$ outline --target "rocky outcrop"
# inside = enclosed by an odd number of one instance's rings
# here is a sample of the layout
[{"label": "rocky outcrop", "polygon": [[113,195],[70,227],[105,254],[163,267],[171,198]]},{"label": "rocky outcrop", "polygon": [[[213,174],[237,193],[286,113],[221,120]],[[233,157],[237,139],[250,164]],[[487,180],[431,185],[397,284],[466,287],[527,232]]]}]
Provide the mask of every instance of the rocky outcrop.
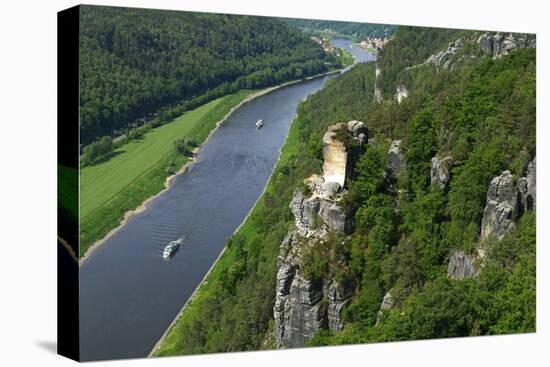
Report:
[{"label": "rocky outcrop", "polygon": [[450,167],[452,162],[452,158],[448,156],[443,158],[436,157],[432,157],[431,174],[431,184],[441,189],[445,189],[449,182],[451,177],[450,172]]},{"label": "rocky outcrop", "polygon": [[461,38],[449,43],[447,48],[437,53],[430,55],[424,62],[405,68],[405,70],[413,70],[428,65],[434,65],[437,71],[444,70],[448,71],[453,69],[458,60],[465,58],[463,57],[457,57],[457,52],[465,46],[465,42]]},{"label": "rocky outcrop", "polygon": [[391,290],[385,294],[380,309],[377,315],[377,318],[375,326],[379,324],[381,321],[384,311],[386,311],[392,309],[396,304],[396,300],[391,293]]},{"label": "rocky outcrop", "polygon": [[487,195],[487,203],[484,210],[481,228],[481,239],[484,240],[493,235],[500,240],[514,225],[518,212],[518,191],[510,171],[504,171],[501,175],[496,177],[491,181]]},{"label": "rocky outcrop", "polygon": [[396,89],[395,98],[399,104],[406,98],[407,98],[409,93],[408,90],[405,85],[401,84],[396,87]]},{"label": "rocky outcrop", "polygon": [[378,85],[380,77],[381,71],[380,67],[378,63],[376,63],[375,73],[375,77],[374,96],[374,101],[378,103],[382,101],[383,100],[382,95],[382,93]]},{"label": "rocky outcrop", "polygon": [[350,217],[334,202],[330,202],[326,200],[321,200],[318,215],[320,216],[322,224],[326,226],[325,230],[326,229],[338,232],[349,233],[353,227],[353,223]]},{"label": "rocky outcrop", "polygon": [[[309,279],[300,272],[302,261],[302,250],[310,246],[317,246],[327,240],[329,232],[348,233],[353,229],[353,218],[342,210],[338,204],[342,197],[344,181],[335,173],[342,174],[340,161],[337,166],[334,159],[339,152],[330,149],[346,149],[336,140],[336,133],[343,129],[359,144],[368,141],[368,130],[361,121],[351,121],[347,124],[332,125],[323,139],[325,145],[323,175],[313,175],[306,179],[307,193],[296,190],[289,206],[295,220],[295,225],[282,242],[278,259],[278,264],[275,305],[273,310],[275,323],[274,332],[277,345],[282,348],[301,347],[321,329],[340,330],[345,326],[340,314],[354,292],[354,284],[342,283],[330,278],[326,279]],[[332,160],[333,166],[326,166],[327,160]]]},{"label": "rocky outcrop", "polygon": [[353,228],[353,221],[351,217],[345,214],[341,208],[337,204],[341,196],[340,187],[322,182],[323,178],[317,176],[307,181],[312,192],[311,196],[307,196],[299,190],[295,192],[290,204],[290,208],[295,218],[295,227],[299,234],[304,237],[311,237],[314,233],[319,237],[323,237],[331,230],[336,232],[349,233]]},{"label": "rocky outcrop", "polygon": [[510,34],[504,34],[500,32],[494,33],[487,32],[478,37],[477,43],[481,50],[486,54],[495,58],[499,58],[507,55],[517,48],[532,48],[536,47],[536,38],[534,35],[509,33]]},{"label": "rocky outcrop", "polygon": [[477,255],[471,254],[466,254],[462,251],[453,251],[450,257],[447,272],[447,277],[451,279],[456,279],[461,280],[467,278],[473,277],[477,277],[479,273],[479,269],[474,265],[478,259]]},{"label": "rocky outcrop", "polygon": [[482,266],[481,262],[488,245],[487,239],[492,237],[499,241],[514,227],[517,220],[523,212],[536,209],[536,156],[528,165],[526,176],[519,179],[516,185],[510,171],[505,171],[491,180],[487,194],[487,202],[484,211],[481,226],[481,243],[477,246],[476,254],[466,254],[462,251],[455,250],[451,252],[447,271],[447,277],[454,279],[463,279],[478,276]]},{"label": "rocky outcrop", "polygon": [[450,43],[446,49],[435,54],[430,56],[423,64],[431,64],[435,66],[437,70],[452,70],[455,61],[454,57],[458,50],[464,47],[464,43],[462,39],[458,39],[455,41]]},{"label": "rocky outcrop", "polygon": [[346,128],[348,127],[344,124],[336,124],[329,127],[322,140],[323,144],[323,156],[324,160],[323,169],[323,175],[326,182],[333,182],[338,183],[342,188],[344,185],[346,176],[347,158],[347,153],[346,148],[343,142],[336,138],[338,130]]},{"label": "rocky outcrop", "polygon": [[347,127],[349,132],[356,141],[360,144],[364,144],[368,142],[369,134],[369,133],[367,126],[362,122],[357,120],[353,120],[348,122]]},{"label": "rocky outcrop", "polygon": [[327,295],[328,300],[327,313],[328,328],[331,330],[340,331],[344,328],[344,323],[341,317],[341,311],[348,303],[354,291],[354,287],[350,282],[342,283],[333,280],[328,288]]},{"label": "rocky outcrop", "polygon": [[[291,210],[295,217],[296,228],[291,230],[281,244],[281,248],[278,263],[276,294],[276,299],[274,307],[275,331],[275,339],[279,347],[301,347],[320,329],[342,330],[344,323],[340,316],[341,311],[352,295],[353,289],[349,284],[342,284],[330,279],[308,279],[299,272],[302,261],[301,254],[304,247],[317,245],[327,238],[328,231],[345,232],[350,228],[352,220],[335,203],[322,197],[320,193],[312,191],[312,196],[305,196],[301,191],[296,191],[290,205]],[[310,189],[320,184],[318,179],[311,182]]]},{"label": "rocky outcrop", "polygon": [[[292,252],[285,256],[279,256],[277,279],[276,298],[274,309],[275,328],[274,326],[275,339],[278,347],[285,348],[301,347],[321,329],[327,329],[339,331],[345,326],[340,313],[353,295],[354,288],[351,283],[340,283],[336,281],[326,281],[305,279],[299,272],[300,259],[296,252]],[[287,245],[293,245],[286,238]]]},{"label": "rocky outcrop", "polygon": [[388,165],[386,171],[387,178],[391,180],[396,180],[399,175],[406,169],[406,163],[405,158],[400,148],[401,144],[401,140],[393,140],[388,151]]},{"label": "rocky outcrop", "polygon": [[340,187],[344,187],[347,172],[348,154],[347,148],[344,141],[338,138],[339,131],[347,131],[352,139],[360,145],[367,143],[368,139],[368,130],[365,124],[360,121],[354,120],[347,123],[340,123],[329,126],[322,139],[323,145],[323,156],[324,160],[323,167],[323,178],[326,183],[337,183]]},{"label": "rocky outcrop", "polygon": [[536,210],[536,156],[533,160],[528,166],[526,179],[527,183],[527,192],[525,198],[526,206],[525,206],[527,210]]},{"label": "rocky outcrop", "polygon": [[274,307],[274,316],[275,324],[274,331],[277,344],[281,347],[292,347],[303,346],[305,341],[323,326],[323,320],[320,302],[322,295],[322,288],[319,284],[305,279],[299,274],[300,252],[300,234],[291,230],[281,244],[281,252],[278,258],[278,267],[276,289],[276,299]]}]

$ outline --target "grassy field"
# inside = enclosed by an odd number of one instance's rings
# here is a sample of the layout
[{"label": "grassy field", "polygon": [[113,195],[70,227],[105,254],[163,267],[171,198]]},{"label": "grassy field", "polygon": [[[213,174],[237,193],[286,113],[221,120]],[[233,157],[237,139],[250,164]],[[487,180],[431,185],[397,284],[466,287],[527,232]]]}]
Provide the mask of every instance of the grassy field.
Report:
[{"label": "grassy field", "polygon": [[176,153],[172,142],[180,138],[189,138],[202,143],[215,126],[231,109],[250,94],[251,90],[244,90],[217,99],[184,114],[173,121],[150,131],[142,139],[133,141],[115,150],[108,160],[83,168],[80,174],[80,212],[81,218],[80,255],[84,254],[88,247],[101,238],[118,225],[125,212],[136,208],[145,200],[163,189],[166,177],[179,169],[188,159]]}]

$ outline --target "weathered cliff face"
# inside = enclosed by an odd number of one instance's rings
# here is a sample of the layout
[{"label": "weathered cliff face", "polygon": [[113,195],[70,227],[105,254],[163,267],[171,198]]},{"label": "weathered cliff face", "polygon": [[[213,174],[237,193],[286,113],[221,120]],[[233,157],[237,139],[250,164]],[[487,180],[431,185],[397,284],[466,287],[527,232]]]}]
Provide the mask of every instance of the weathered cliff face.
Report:
[{"label": "weathered cliff face", "polygon": [[367,142],[368,138],[368,130],[364,123],[356,120],[352,120],[347,123],[340,123],[329,126],[322,139],[323,145],[323,156],[324,160],[323,167],[323,177],[326,183],[337,183],[340,187],[344,187],[347,172],[348,156],[348,152],[344,143],[337,138],[340,131],[347,131],[356,142],[361,145]]},{"label": "weathered cliff face", "polygon": [[[275,339],[279,347],[301,347],[321,329],[342,330],[344,323],[340,316],[341,311],[353,293],[353,287],[348,284],[342,284],[332,279],[308,279],[301,274],[300,269],[302,261],[302,249],[308,246],[314,246],[326,239],[329,231],[345,233],[352,227],[352,218],[348,216],[338,207],[336,203],[326,198],[327,193],[312,191],[312,196],[305,196],[301,191],[296,191],[290,206],[291,210],[295,217],[295,228],[291,230],[281,245],[278,263],[276,298],[274,309],[275,329]],[[320,186],[319,178],[310,182],[310,189]],[[339,200],[342,193],[338,193],[335,201]]]},{"label": "weathered cliff face", "polygon": [[430,56],[423,64],[431,64],[435,66],[437,70],[452,70],[456,60],[455,61],[454,57],[458,50],[464,47],[464,43],[462,39],[458,39],[455,41],[450,43],[446,49],[435,54]]},{"label": "weathered cliff face", "polygon": [[396,304],[396,300],[391,293],[392,289],[385,294],[385,295],[381,304],[381,306],[377,316],[377,318],[375,326],[377,326],[382,320],[383,312],[392,309]]},{"label": "weathered cliff face", "polygon": [[361,145],[367,143],[369,136],[369,132],[367,127],[363,122],[356,120],[352,120],[347,123],[347,127],[348,131],[355,140]]},{"label": "weathered cliff face", "polygon": [[512,33],[506,34],[499,32],[494,33],[486,32],[478,38],[477,42],[482,51],[488,55],[492,56],[494,58],[499,58],[507,55],[517,48],[532,48],[536,47],[536,39],[534,35]]},{"label": "weathered cliff face", "polygon": [[333,182],[337,183],[342,187],[344,186],[346,174],[347,160],[347,152],[343,142],[337,139],[336,138],[337,132],[342,129],[346,128],[346,124],[336,124],[329,127],[322,139],[323,145],[323,156],[324,160],[323,169],[323,175],[326,182]]},{"label": "weathered cliff face", "polygon": [[404,155],[400,148],[401,144],[401,140],[393,140],[388,151],[388,166],[386,172],[387,179],[392,181],[396,180],[399,175],[406,169],[406,163]]},{"label": "weathered cliff face", "polygon": [[[302,250],[310,246],[316,246],[326,240],[329,232],[348,233],[353,229],[353,218],[342,210],[337,204],[341,199],[345,180],[334,174],[336,167],[326,167],[326,163],[323,167],[323,176],[313,175],[304,181],[309,189],[307,195],[297,189],[289,205],[295,219],[295,225],[282,242],[278,262],[276,293],[276,299],[274,307],[275,339],[278,347],[301,347],[321,329],[342,330],[344,323],[340,314],[354,292],[354,284],[341,283],[332,278],[324,279],[308,279],[299,271],[302,264]],[[347,124],[339,124],[338,129],[344,128],[359,143],[368,141],[368,131],[362,122],[352,121]],[[334,141],[335,131],[334,124],[328,131],[323,140],[325,147],[330,146],[334,149],[346,149]],[[325,163],[334,156],[337,152],[324,149]],[[345,162],[341,173],[345,171]]]},{"label": "weathered cliff face", "polygon": [[452,158],[448,157],[440,158],[436,156],[432,158],[431,173],[431,184],[441,189],[445,189],[449,182],[451,177],[450,172],[450,167],[452,163]]},{"label": "weathered cliff face", "polygon": [[483,215],[481,226],[481,233],[480,238],[481,242],[478,246],[475,254],[466,254],[462,251],[456,250],[452,251],[450,255],[447,273],[448,278],[461,280],[467,278],[478,276],[481,268],[485,249],[485,241],[490,237],[495,237],[499,242],[512,227],[513,229],[518,216],[518,190],[514,182],[513,177],[510,171],[504,171],[502,174],[493,178],[489,186],[487,197],[487,203]]},{"label": "weathered cliff face", "polygon": [[514,183],[513,177],[510,171],[504,171],[501,175],[496,177],[491,181],[487,195],[487,203],[484,210],[481,228],[481,239],[484,240],[494,234],[499,240],[512,228],[517,217],[518,203],[518,191]]},{"label": "weathered cliff face", "polygon": [[419,64],[413,65],[404,69],[407,70],[412,70],[423,67],[427,65],[434,65],[437,71],[444,70],[451,71],[459,59],[463,59],[465,55],[457,56],[457,52],[465,46],[465,43],[461,38],[449,43],[447,48],[443,50],[431,55],[423,62]]},{"label": "weathered cliff face", "polygon": [[338,331],[343,329],[344,323],[341,317],[341,312],[353,294],[354,288],[352,284],[343,284],[333,280],[312,280],[304,278],[300,273],[300,254],[294,250],[300,244],[292,242],[302,240],[294,233],[290,233],[281,246],[290,252],[285,255],[281,254],[278,260],[279,270],[277,276],[276,300],[274,308],[275,331],[275,339],[279,347],[284,348],[301,347],[321,329],[328,329]]},{"label": "weathered cliff face", "polygon": [[518,182],[518,189],[520,193],[521,211],[536,210],[536,157],[529,163],[526,176],[519,179]]},{"label": "weathered cliff face", "polygon": [[[290,204],[290,208],[295,218],[295,225],[298,232],[301,236],[308,237],[315,235],[323,237],[331,230],[338,232],[349,233],[353,227],[353,221],[338,207],[337,202],[328,199],[334,196],[334,189],[330,192],[322,191],[314,191],[314,195],[306,197],[301,191],[296,191]],[[315,185],[320,182],[318,177],[315,181]],[[336,196],[336,201],[340,198]],[[333,187],[329,185],[329,189]]]},{"label": "weathered cliff face", "polygon": [[321,301],[323,294],[322,283],[305,279],[299,273],[300,256],[299,249],[300,236],[294,232],[290,232],[281,245],[281,254],[278,259],[278,267],[276,291],[276,299],[274,307],[275,333],[275,338],[279,347],[300,347],[320,329],[326,325],[326,319],[322,308]]},{"label": "weathered cliff face", "polygon": [[486,206],[484,210],[481,227],[480,243],[476,250],[476,254],[466,254],[461,251],[455,250],[451,252],[447,272],[448,277],[454,279],[463,279],[471,277],[477,277],[481,271],[482,263],[487,244],[486,240],[492,237],[499,241],[512,229],[523,212],[536,209],[536,157],[529,163],[525,177],[520,178],[516,185],[510,171],[505,171],[500,175],[493,178],[488,188]]},{"label": "weathered cliff face", "polygon": [[326,292],[328,301],[327,314],[328,328],[331,330],[339,331],[343,329],[344,325],[341,315],[342,310],[350,300],[355,290],[353,284],[349,282],[345,283],[342,283],[332,280],[328,287],[328,291]]},{"label": "weathered cliff face", "polygon": [[451,279],[456,279],[461,280],[467,278],[473,277],[477,277],[479,273],[479,268],[476,267],[475,264],[478,259],[478,256],[471,254],[466,254],[462,251],[453,251],[450,257],[447,272],[447,277]]}]

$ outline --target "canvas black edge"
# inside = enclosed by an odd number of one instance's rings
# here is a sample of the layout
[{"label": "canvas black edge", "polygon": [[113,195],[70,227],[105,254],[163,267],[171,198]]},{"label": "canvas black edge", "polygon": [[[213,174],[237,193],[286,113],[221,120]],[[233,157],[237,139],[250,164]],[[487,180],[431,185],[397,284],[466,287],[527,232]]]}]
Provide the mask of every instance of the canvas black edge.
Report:
[{"label": "canvas black edge", "polygon": [[79,32],[80,6],[75,6],[57,13],[57,82],[58,86],[57,107],[58,125],[57,129],[58,181],[58,203],[57,216],[58,220],[57,257],[57,350],[58,354],[77,361],[80,359],[79,324],[79,269],[78,265],[79,247],[79,212],[78,208],[79,188],[78,182],[79,158]]}]

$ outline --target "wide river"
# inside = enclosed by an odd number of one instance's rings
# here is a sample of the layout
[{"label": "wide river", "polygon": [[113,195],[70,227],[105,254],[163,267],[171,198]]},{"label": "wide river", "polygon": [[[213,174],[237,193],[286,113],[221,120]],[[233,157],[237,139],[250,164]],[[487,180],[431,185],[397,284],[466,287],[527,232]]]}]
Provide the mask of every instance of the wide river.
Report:
[{"label": "wide river", "polygon": [[[325,76],[283,87],[253,100],[234,111],[212,136],[199,153],[196,160],[185,173],[176,177],[171,188],[148,204],[146,211],[134,216],[113,236],[95,251],[80,267],[80,326],[81,360],[92,360],[143,357],[147,355],[196,288],[223,248],[227,239],[241,223],[260,195],[274,167],[291,122],[295,116],[298,103],[322,87],[329,77]],[[373,60],[374,56],[354,46],[348,40],[335,40],[334,44],[353,53],[358,62]],[[184,243],[170,261],[162,260],[162,249],[169,241],[184,237]],[[253,124],[259,119],[263,119],[264,127],[258,131]]]}]

